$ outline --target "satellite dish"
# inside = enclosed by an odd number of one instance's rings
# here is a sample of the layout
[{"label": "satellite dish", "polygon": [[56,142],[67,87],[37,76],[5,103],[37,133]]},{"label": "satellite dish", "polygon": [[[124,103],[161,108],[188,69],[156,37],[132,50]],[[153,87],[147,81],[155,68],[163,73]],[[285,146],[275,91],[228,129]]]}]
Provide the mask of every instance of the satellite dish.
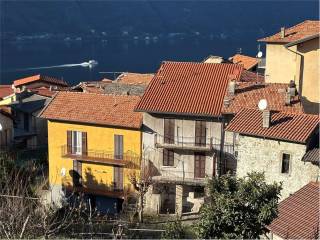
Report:
[{"label": "satellite dish", "polygon": [[2,124],[0,122],[0,133],[3,129]]},{"label": "satellite dish", "polygon": [[63,178],[66,174],[66,170],[67,169],[63,168],[61,170],[61,175]]},{"label": "satellite dish", "polygon": [[267,100],[265,99],[261,99],[258,104],[258,108],[263,111],[264,110],[267,108],[268,104],[267,105]]},{"label": "satellite dish", "polygon": [[257,57],[260,58],[264,55],[263,54],[260,50],[257,54]]}]

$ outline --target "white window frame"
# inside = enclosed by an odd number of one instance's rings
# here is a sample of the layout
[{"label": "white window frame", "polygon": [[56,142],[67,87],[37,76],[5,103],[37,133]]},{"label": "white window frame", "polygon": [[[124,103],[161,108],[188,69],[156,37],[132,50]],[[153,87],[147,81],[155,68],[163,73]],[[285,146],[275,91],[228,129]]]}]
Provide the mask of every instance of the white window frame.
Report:
[{"label": "white window frame", "polygon": [[82,132],[78,131],[72,131],[72,144],[71,142],[72,150],[73,154],[78,155],[82,155]]}]

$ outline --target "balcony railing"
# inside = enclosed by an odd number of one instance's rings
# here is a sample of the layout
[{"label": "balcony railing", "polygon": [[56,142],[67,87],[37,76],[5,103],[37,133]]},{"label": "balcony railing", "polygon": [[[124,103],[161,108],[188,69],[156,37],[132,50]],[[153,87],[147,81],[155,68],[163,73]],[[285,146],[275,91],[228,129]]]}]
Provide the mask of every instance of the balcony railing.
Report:
[{"label": "balcony railing", "polygon": [[205,176],[201,177],[195,177],[195,172],[191,172],[180,169],[175,169],[170,168],[166,169],[162,169],[159,171],[159,175],[156,175],[152,177],[153,181],[163,183],[171,183],[173,182],[177,184],[179,183],[183,184],[192,185],[205,185],[205,178],[208,177],[212,177],[212,173],[211,175],[206,174]]},{"label": "balcony railing", "polygon": [[73,147],[69,149],[70,148],[66,145],[61,146],[62,157],[66,158],[70,158],[81,161],[85,162],[94,163],[98,163],[102,164],[118,166],[123,167],[135,169],[139,169],[140,167],[140,157],[139,155],[129,151],[121,155],[115,155],[113,152],[109,151],[97,150],[89,149],[85,151],[83,151],[81,147]]},{"label": "balcony railing", "polygon": [[215,138],[211,137],[212,138],[202,137],[198,137],[170,136],[163,136],[159,134],[155,134],[155,146],[160,148],[175,149],[182,149],[198,151],[204,151],[219,150],[221,142],[220,139]]}]

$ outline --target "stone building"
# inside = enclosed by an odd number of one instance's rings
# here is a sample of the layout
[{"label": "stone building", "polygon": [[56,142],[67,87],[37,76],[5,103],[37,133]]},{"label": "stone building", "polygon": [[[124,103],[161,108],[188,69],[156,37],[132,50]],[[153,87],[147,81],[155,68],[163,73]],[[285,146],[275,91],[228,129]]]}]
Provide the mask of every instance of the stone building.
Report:
[{"label": "stone building", "polygon": [[283,189],[281,192],[281,199],[284,199],[311,181],[316,181],[319,176],[319,160],[317,161],[314,153],[319,147],[319,116],[307,114],[297,114],[281,112],[274,112],[267,110],[263,112],[255,109],[243,109],[236,115],[227,127],[226,131],[237,133],[236,139],[237,163],[237,176],[241,177],[245,176],[248,172],[256,171],[265,173],[266,181],[271,183],[275,181],[283,183]]},{"label": "stone building", "polygon": [[225,93],[231,80],[239,81],[242,70],[241,65],[233,64],[193,63],[179,62],[164,62],[153,79],[135,110],[143,112],[143,158],[152,170],[154,183],[147,194],[146,201],[146,211],[160,213],[175,213],[179,214],[198,211],[204,198],[205,177],[214,177],[217,173],[222,173],[221,164],[222,154],[233,156],[233,144],[225,141],[224,133],[225,119],[221,112]]}]

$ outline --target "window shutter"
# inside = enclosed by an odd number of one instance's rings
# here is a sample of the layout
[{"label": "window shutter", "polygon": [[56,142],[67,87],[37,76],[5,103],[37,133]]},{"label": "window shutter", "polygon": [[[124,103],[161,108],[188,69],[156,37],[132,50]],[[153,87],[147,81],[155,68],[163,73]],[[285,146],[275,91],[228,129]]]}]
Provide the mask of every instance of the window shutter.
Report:
[{"label": "window shutter", "polygon": [[72,131],[67,131],[67,152],[69,155],[72,151]]},{"label": "window shutter", "polygon": [[87,154],[88,149],[87,146],[87,132],[82,132],[82,155],[86,156]]},{"label": "window shutter", "polygon": [[115,159],[118,159],[122,160],[123,158],[123,136],[121,135],[114,135],[114,151]]}]

